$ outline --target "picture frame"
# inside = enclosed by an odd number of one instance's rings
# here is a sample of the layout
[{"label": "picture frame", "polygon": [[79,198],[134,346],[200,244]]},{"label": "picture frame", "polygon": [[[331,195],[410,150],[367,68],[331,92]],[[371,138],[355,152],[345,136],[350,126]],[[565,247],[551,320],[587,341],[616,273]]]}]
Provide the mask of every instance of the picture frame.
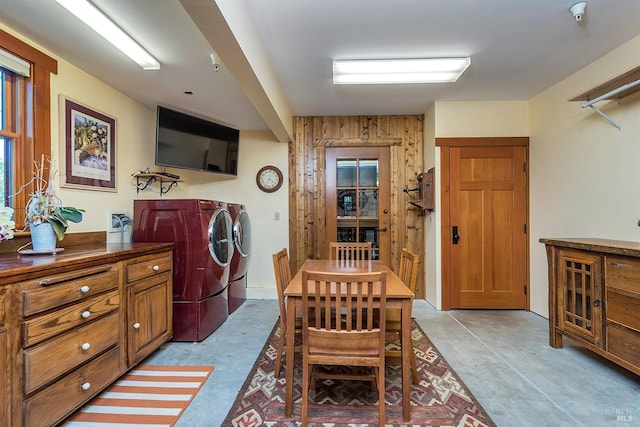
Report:
[{"label": "picture frame", "polygon": [[61,140],[61,173],[61,187],[113,192],[117,192],[116,179],[116,119],[108,115],[61,95],[60,94]]}]

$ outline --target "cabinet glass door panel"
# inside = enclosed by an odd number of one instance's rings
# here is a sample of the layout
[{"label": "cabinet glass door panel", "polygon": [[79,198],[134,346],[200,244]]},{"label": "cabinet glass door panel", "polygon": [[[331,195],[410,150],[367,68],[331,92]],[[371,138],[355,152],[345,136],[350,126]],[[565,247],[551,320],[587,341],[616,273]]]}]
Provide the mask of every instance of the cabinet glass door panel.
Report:
[{"label": "cabinet glass door panel", "polygon": [[596,344],[600,343],[602,331],[595,327],[601,319],[602,311],[600,303],[601,297],[601,290],[596,284],[601,274],[597,258],[587,259],[574,257],[572,252],[566,251],[560,255],[559,271],[561,279],[565,285],[563,294],[559,300],[562,304],[559,311],[560,316],[559,320],[562,328]]}]

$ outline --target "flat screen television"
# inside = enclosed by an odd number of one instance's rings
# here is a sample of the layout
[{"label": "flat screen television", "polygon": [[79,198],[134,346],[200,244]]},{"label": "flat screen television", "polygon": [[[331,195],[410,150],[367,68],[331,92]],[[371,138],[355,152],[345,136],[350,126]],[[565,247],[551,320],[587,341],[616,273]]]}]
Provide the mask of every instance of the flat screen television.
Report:
[{"label": "flat screen television", "polygon": [[158,105],[157,110],[156,145],[156,165],[160,166],[196,170],[237,176],[239,139],[239,130],[182,112],[177,111]]}]

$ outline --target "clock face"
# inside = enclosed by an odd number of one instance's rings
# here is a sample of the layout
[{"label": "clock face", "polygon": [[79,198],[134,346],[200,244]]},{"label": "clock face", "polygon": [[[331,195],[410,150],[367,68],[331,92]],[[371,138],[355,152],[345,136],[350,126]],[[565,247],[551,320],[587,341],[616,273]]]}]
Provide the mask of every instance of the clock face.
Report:
[{"label": "clock face", "polygon": [[277,167],[273,166],[266,166],[261,168],[257,175],[256,179],[258,187],[263,191],[268,192],[274,192],[278,190],[281,186],[283,177],[281,171]]}]

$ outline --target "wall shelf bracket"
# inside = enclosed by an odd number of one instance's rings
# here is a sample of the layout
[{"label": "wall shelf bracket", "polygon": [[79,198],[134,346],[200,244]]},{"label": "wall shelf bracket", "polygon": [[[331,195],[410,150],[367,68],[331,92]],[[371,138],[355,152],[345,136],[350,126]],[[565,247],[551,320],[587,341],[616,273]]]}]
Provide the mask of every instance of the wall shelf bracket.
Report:
[{"label": "wall shelf bracket", "polygon": [[177,178],[173,178],[159,173],[149,173],[144,172],[140,173],[136,173],[131,175],[136,178],[136,192],[138,193],[146,189],[158,181],[160,185],[160,195],[167,194],[170,190],[178,185],[178,182],[183,182]]}]

